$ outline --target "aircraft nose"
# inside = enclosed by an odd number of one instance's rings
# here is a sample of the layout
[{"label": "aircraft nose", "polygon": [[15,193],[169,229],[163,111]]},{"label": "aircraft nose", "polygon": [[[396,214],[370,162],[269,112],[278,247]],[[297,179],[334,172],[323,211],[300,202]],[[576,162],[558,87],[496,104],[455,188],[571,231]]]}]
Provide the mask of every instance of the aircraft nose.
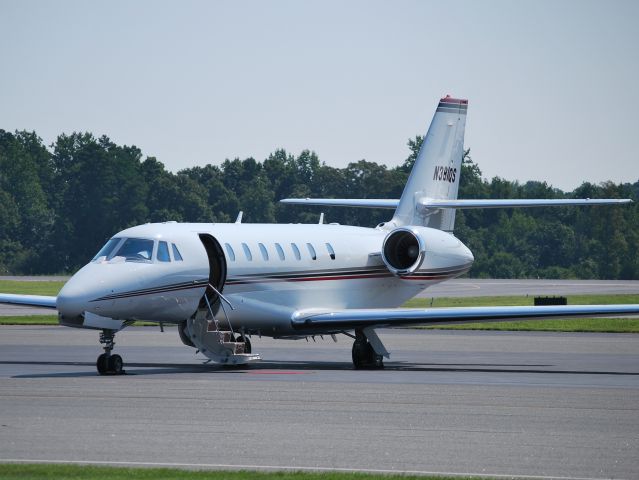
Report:
[{"label": "aircraft nose", "polygon": [[473,263],[474,261],[474,256],[472,252],[469,248],[464,245],[465,250],[464,253],[464,257],[467,263]]},{"label": "aircraft nose", "polygon": [[101,272],[96,271],[96,265],[88,264],[70,278],[60,291],[57,297],[57,308],[61,318],[75,319],[88,310],[92,310],[92,306],[91,301],[100,296],[100,293],[103,289],[101,278]]},{"label": "aircraft nose", "polygon": [[83,290],[81,281],[80,283],[74,275],[63,287],[57,297],[56,303],[58,312],[62,317],[69,318],[75,318],[82,314],[86,308],[86,303],[87,299],[86,294]]}]

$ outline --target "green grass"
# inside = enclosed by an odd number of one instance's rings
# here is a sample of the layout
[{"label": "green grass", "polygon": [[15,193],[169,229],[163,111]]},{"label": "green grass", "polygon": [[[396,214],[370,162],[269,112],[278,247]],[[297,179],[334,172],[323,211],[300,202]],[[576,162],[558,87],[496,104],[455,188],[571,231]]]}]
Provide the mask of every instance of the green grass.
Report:
[{"label": "green grass", "polygon": [[[432,329],[463,330],[531,331],[591,332],[606,333],[639,333],[639,318],[575,318],[568,319],[529,320],[527,321],[483,323],[483,322],[454,325],[426,326],[417,328]],[[432,300],[432,307],[504,306],[529,306],[534,304],[534,296],[499,296],[495,297],[443,297]],[[620,304],[639,304],[639,294],[624,294],[622,295],[575,295],[567,297],[569,305]],[[423,298],[409,300],[404,307],[423,308],[431,306],[431,299]]]},{"label": "green grass", "polygon": [[0,316],[0,325],[58,325],[58,320],[57,315],[27,315],[23,316]]},{"label": "green grass", "polygon": [[4,280],[0,280],[0,293],[6,293],[39,295],[56,296],[65,282],[63,281],[24,281]]},{"label": "green grass", "polygon": [[[100,480],[215,480],[284,480],[441,480],[452,477],[390,475],[358,473],[332,472],[273,472],[251,471],[195,471],[161,468],[134,468],[98,466],[35,464],[0,464],[0,477],[4,480],[38,480],[45,479],[50,480],[65,479]],[[456,480],[470,480],[474,477],[455,477]]]},{"label": "green grass", "polygon": [[[3,325],[58,325],[58,320],[57,315],[48,315],[36,315],[14,316],[0,316],[0,326]],[[138,321],[133,324],[135,326],[149,326],[158,327],[158,323]],[[173,327],[175,324],[164,324],[165,329]]]},{"label": "green grass", "polygon": [[[534,303],[534,296],[495,296],[487,297],[484,296],[480,297],[444,297],[432,299],[426,298],[414,298],[405,303],[404,307],[416,308],[437,307],[459,307],[482,306],[532,306]],[[617,295],[574,295],[566,297],[569,305],[623,304],[635,304],[639,303],[639,294],[621,294]]]}]

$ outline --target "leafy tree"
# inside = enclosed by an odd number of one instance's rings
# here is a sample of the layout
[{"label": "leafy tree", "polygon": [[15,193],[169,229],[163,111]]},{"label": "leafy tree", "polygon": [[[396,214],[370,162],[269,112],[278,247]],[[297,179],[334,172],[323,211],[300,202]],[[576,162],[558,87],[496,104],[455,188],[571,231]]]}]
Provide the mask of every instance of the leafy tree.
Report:
[{"label": "leafy tree", "polygon": [[[97,138],[89,133],[61,134],[49,149],[34,132],[7,132],[0,129],[0,271],[15,273],[70,272],[84,264],[111,235],[127,227],[150,221],[231,222],[241,209],[247,222],[317,223],[319,212],[325,210],[327,221],[369,226],[388,220],[392,211],[379,209],[327,208],[284,205],[277,201],[286,197],[367,198],[400,198],[409,173],[422,145],[423,137],[417,136],[408,140],[408,155],[401,166],[391,168],[364,160],[353,161],[345,168],[329,167],[313,151],[305,150],[295,156],[279,148],[261,162],[253,158],[226,160],[219,166],[192,167],[173,174],[155,157],[144,158],[136,146],[118,146],[105,136]],[[543,182],[517,183],[500,178],[484,179],[468,148],[464,152],[460,181],[459,198],[632,198],[636,203],[620,207],[458,210],[455,233],[475,254],[476,261],[470,273],[474,277],[610,278],[639,279],[639,182],[622,184],[605,183],[600,185],[585,183],[572,192],[563,192]]]}]

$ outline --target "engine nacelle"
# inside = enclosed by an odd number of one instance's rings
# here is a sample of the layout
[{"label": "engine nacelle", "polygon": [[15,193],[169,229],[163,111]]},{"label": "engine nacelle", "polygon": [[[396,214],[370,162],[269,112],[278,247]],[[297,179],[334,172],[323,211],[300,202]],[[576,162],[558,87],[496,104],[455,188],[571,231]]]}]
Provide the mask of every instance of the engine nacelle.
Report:
[{"label": "engine nacelle", "polygon": [[389,271],[395,275],[410,275],[419,269],[424,259],[426,250],[425,243],[418,230],[410,227],[400,227],[390,232],[384,240],[382,247],[382,258]]}]

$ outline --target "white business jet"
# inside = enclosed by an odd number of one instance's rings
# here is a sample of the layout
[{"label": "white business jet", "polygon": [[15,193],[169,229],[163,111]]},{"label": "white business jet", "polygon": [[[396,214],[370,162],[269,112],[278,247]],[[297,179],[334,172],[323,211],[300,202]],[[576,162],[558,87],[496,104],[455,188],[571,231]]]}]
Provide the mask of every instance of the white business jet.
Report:
[{"label": "white business jet", "polygon": [[167,222],[141,225],[121,231],[111,238],[95,257],[66,283],[57,297],[0,294],[0,302],[57,308],[60,325],[99,330],[104,350],[96,362],[99,374],[122,374],[124,360],[113,352],[115,333],[136,321],[177,324],[181,340],[215,362],[226,364],[243,364],[261,359],[251,351],[250,335],[262,335],[276,338],[303,339],[310,336],[343,334],[353,338],[352,359],[355,368],[381,368],[388,353],[374,329],[395,326],[557,317],[639,314],[639,305],[488,307],[410,309],[398,307],[427,287],[466,273],[474,261],[471,251],[453,234],[456,208],[481,208],[619,204],[631,202],[621,199],[543,200],[457,200],[460,177],[466,116],[468,101],[447,96],[441,100],[400,199],[285,199],[282,203],[395,209],[391,220],[373,228],[320,224],[241,224],[241,215],[235,223],[225,224]]}]

